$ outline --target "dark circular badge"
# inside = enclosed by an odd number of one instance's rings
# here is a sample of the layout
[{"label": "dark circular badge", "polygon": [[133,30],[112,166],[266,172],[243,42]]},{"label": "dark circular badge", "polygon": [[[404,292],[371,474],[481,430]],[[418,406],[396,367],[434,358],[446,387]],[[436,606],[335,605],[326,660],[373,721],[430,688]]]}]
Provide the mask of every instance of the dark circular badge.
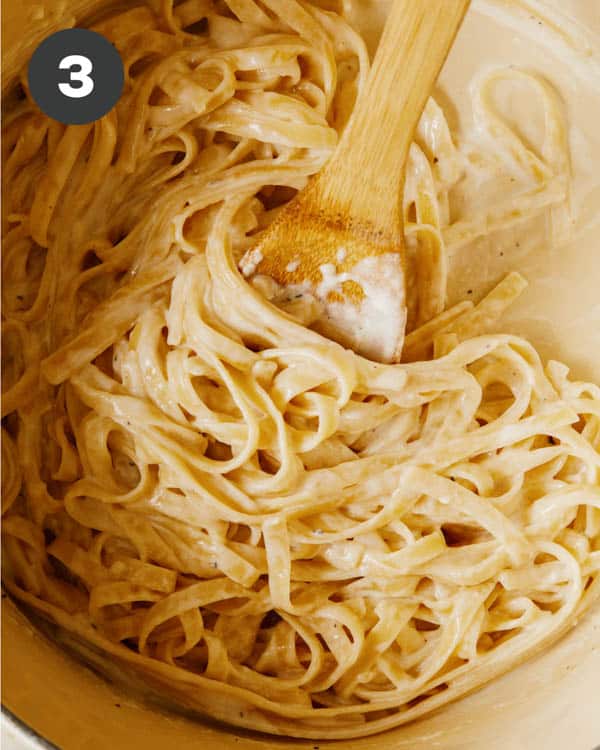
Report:
[{"label": "dark circular badge", "polygon": [[52,34],[37,47],[29,63],[28,79],[31,95],[42,111],[50,117],[65,124],[86,124],[99,119],[112,109],[121,95],[124,83],[124,73],[122,61],[117,50],[105,37],[93,31],[82,29],[67,29]]}]

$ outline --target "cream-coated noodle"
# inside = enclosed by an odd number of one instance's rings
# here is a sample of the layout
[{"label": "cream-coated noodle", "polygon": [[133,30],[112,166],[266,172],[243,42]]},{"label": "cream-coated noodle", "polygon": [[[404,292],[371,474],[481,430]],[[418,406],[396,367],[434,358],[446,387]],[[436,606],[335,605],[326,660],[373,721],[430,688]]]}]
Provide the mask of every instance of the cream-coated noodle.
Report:
[{"label": "cream-coated noodle", "polygon": [[[369,61],[363,41],[333,4],[292,0],[163,0],[156,8],[137,6],[93,25],[118,46],[127,70],[126,91],[116,110],[92,125],[66,127],[43,117],[25,94],[8,112],[4,127],[2,496],[4,585],[17,600],[184,704],[235,725],[289,736],[340,739],[366,735],[407,722],[477,687],[554,641],[578,619],[600,591],[600,387],[570,380],[565,366],[553,361],[544,366],[532,346],[519,337],[494,333],[494,321],[526,285],[520,274],[510,274],[477,305],[466,301],[446,310],[447,251],[544,210],[559,218],[568,203],[569,165],[564,122],[550,85],[516,69],[488,71],[475,90],[473,110],[485,148],[518,176],[517,188],[492,208],[455,220],[448,196],[466,168],[440,106],[430,99],[410,153],[404,207],[408,262],[409,326],[401,364],[384,365],[368,361],[311,330],[306,300],[266,300],[264,279],[248,283],[236,265],[282,206],[329,158],[367,76]],[[547,137],[539,154],[521,140],[493,108],[493,88],[503,79],[520,79],[544,107]]]}]

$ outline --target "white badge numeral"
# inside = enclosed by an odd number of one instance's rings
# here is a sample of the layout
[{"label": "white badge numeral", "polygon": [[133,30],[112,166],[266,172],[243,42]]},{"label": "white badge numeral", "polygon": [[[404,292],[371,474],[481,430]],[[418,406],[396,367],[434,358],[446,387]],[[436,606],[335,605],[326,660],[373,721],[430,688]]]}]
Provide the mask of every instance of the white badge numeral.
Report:
[{"label": "white badge numeral", "polygon": [[[58,87],[62,94],[71,98],[83,98],[91,94],[94,89],[94,82],[90,75],[94,69],[90,59],[82,55],[75,54],[64,57],[59,64],[59,68],[70,70],[70,79],[71,83],[58,82]],[[77,82],[81,85],[73,86],[71,82]],[[72,70],[74,66],[78,66],[79,70]]]}]

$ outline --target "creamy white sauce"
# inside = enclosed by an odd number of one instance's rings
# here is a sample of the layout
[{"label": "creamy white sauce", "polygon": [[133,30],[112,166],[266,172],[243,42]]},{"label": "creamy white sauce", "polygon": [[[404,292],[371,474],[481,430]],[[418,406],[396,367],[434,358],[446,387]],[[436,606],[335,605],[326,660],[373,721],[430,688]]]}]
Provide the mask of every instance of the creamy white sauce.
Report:
[{"label": "creamy white sauce", "polygon": [[[269,276],[258,274],[252,278],[251,283],[265,298],[314,329],[371,359],[388,361],[392,359],[403,336],[406,320],[403,272],[399,253],[387,253],[382,255],[365,258],[347,271],[338,273],[334,264],[324,264],[320,266],[321,280],[316,287],[309,282],[282,286]],[[361,303],[332,301],[330,297],[332,291],[345,296],[342,285],[350,280],[359,285],[365,293]]]},{"label": "creamy white sauce", "polygon": [[259,265],[263,259],[263,253],[258,249],[253,249],[244,255],[239,265],[242,274],[247,278],[254,275]]},{"label": "creamy white sauce", "polygon": [[[314,327],[325,335],[329,335],[348,347],[371,359],[391,361],[403,336],[406,322],[404,287],[404,278],[400,255],[396,253],[387,253],[382,255],[364,258],[347,272],[337,273],[333,263],[320,266],[322,280],[315,290],[316,297],[323,307],[323,313]],[[349,301],[345,303],[328,300],[331,292],[342,293],[342,284],[347,281],[354,281],[363,289],[364,297],[359,306]]]}]

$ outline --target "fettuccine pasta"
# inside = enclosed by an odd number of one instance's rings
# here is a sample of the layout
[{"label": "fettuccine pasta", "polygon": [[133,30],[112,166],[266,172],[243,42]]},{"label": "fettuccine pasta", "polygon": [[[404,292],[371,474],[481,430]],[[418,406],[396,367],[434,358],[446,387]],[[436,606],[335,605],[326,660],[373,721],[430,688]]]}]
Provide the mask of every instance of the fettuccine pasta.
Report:
[{"label": "fettuccine pasta", "polygon": [[[409,321],[402,362],[385,366],[360,357],[311,330],[311,306],[301,299],[270,300],[264,280],[246,281],[236,265],[278,211],[330,157],[368,75],[369,59],[363,40],[350,24],[352,3],[293,0],[161,0],[100,19],[93,27],[117,45],[126,67],[125,93],[114,111],[92,125],[64,126],[41,115],[28,96],[24,77],[4,127],[2,496],[4,585],[19,602],[155,688],[183,705],[238,726],[296,737],[342,739],[363,736],[405,723],[481,685],[555,640],[574,623],[600,592],[600,387],[571,380],[565,365],[542,362],[528,341],[496,332],[495,322],[527,284],[517,272],[509,275],[477,305],[469,301],[446,307],[447,259],[474,239],[546,212],[559,227],[569,209],[569,164],[566,129],[551,85],[515,68],[490,71],[474,86],[473,113],[481,145],[477,160],[458,148],[439,103],[429,100],[409,155],[404,204],[408,270]],[[543,108],[547,134],[539,153],[523,142],[493,107],[493,86],[508,79],[528,86]],[[503,201],[465,216],[452,210],[452,191],[474,163],[514,174]]]}]

